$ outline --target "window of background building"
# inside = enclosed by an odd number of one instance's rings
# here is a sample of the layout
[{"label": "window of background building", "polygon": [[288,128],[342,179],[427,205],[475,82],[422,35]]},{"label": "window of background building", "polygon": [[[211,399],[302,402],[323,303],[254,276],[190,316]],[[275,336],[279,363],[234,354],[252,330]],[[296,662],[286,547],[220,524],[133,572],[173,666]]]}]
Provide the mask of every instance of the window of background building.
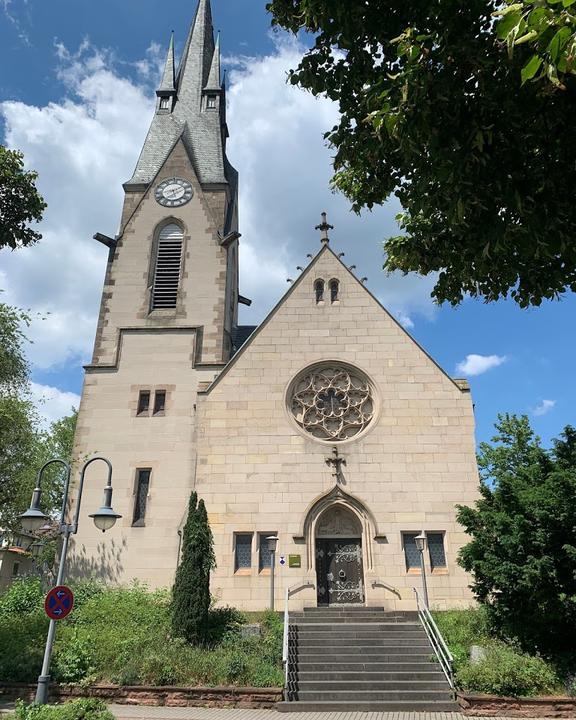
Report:
[{"label": "window of background building", "polygon": [[14,562],[13,564],[12,571],[12,575],[13,577],[17,577],[19,574],[20,567],[20,563],[18,562]]},{"label": "window of background building", "polygon": [[447,566],[444,545],[444,533],[427,533],[427,542],[430,561],[430,564],[432,571],[440,569],[446,569]]},{"label": "window of background building", "polygon": [[245,533],[247,534],[235,534],[235,571],[243,569],[251,569],[252,563],[252,534]]},{"label": "window of background building", "polygon": [[150,399],[150,391],[140,391],[138,401],[137,415],[147,415],[149,411]]},{"label": "window of background building", "polygon": [[420,570],[420,554],[417,548],[415,540],[416,536],[420,534],[419,532],[415,532],[411,533],[403,533],[403,542],[406,567],[408,571]]},{"label": "window of background building", "polygon": [[166,392],[165,390],[158,390],[155,392],[153,414],[155,415],[164,414],[165,410]]},{"label": "window of background building", "polygon": [[144,526],[147,502],[150,484],[151,470],[149,469],[138,469],[136,472],[136,482],[133,521],[132,526]]}]

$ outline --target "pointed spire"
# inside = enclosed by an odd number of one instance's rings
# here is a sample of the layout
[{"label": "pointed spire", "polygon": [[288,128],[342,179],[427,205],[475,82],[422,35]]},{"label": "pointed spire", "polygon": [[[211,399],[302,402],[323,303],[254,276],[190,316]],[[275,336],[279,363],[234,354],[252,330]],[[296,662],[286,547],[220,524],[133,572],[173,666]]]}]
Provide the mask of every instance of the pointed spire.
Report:
[{"label": "pointed spire", "polygon": [[206,89],[208,89],[217,91],[221,89],[220,53],[220,33],[218,33],[209,74]]},{"label": "pointed spire", "polygon": [[[199,0],[197,11],[189,32],[178,71],[177,81],[179,94],[183,92],[199,93],[207,82],[215,46],[213,32],[212,16],[210,0]],[[197,85],[200,78],[200,86]]]},{"label": "pointed spire", "polygon": [[161,84],[159,90],[160,92],[173,93],[175,92],[175,72],[174,49],[174,32],[172,31],[171,37],[168,50]]}]

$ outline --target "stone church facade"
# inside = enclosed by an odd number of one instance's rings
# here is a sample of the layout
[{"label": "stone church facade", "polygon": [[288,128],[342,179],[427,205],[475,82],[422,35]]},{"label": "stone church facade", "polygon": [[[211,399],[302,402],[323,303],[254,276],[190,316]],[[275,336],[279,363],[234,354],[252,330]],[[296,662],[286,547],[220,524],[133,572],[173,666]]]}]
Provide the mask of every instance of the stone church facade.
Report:
[{"label": "stone church facade", "polygon": [[[275,571],[277,607],[281,607],[286,589],[292,588],[291,607],[349,603],[413,609],[413,587],[421,587],[419,559],[414,537],[424,531],[427,537],[425,557],[431,606],[452,607],[470,603],[469,578],[457,564],[458,549],[468,540],[455,519],[455,503],[471,504],[477,496],[473,406],[466,381],[451,379],[379,303],[331,249],[325,225],[320,250],[259,327],[238,326],[238,304],[250,302],[238,294],[238,175],[226,158],[225,88],[220,79],[220,47],[214,42],[210,0],[200,1],[178,68],[170,45],[154,118],[133,176],[127,183],[119,236],[94,236],[110,248],[93,359],[87,367],[76,436],[76,455],[103,454],[113,462],[114,509],[123,516],[106,536],[84,521],[75,540],[72,571],[122,583],[137,579],[153,587],[171,585],[179,558],[181,534],[192,489],[205,501],[214,538],[217,563],[210,588],[219,602],[254,611],[268,606],[271,563],[266,538],[278,536]],[[99,507],[103,477],[94,465],[84,491],[84,508]]]}]

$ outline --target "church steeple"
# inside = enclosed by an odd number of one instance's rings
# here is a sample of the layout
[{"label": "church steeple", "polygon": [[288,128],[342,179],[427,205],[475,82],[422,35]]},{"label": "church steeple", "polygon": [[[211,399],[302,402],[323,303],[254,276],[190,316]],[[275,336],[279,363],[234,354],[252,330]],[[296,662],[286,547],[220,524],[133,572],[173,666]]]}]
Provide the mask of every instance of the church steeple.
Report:
[{"label": "church steeple", "polygon": [[189,31],[178,72],[178,86],[179,92],[182,96],[190,94],[199,97],[201,91],[206,85],[215,48],[210,0],[199,0],[197,11]]},{"label": "church steeple", "polygon": [[179,138],[183,139],[198,178],[202,185],[228,184],[234,198],[237,178],[236,172],[229,163],[225,154],[226,129],[224,88],[220,84],[220,43],[215,41],[210,0],[200,0],[188,34],[177,72],[174,73],[174,46],[171,40],[161,85],[157,93],[160,99],[147,137],[132,178],[124,186],[127,191],[139,189],[151,183]]}]

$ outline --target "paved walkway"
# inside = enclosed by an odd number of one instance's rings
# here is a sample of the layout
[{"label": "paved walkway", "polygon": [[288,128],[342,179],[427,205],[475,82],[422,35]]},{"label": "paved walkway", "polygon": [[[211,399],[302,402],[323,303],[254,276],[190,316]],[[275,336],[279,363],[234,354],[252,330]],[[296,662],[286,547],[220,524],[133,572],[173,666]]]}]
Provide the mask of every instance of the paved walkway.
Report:
[{"label": "paved walkway", "polygon": [[[431,712],[426,713],[414,712],[332,712],[280,713],[274,710],[229,709],[185,707],[181,708],[116,705],[111,705],[110,709],[119,720],[470,720],[470,718],[459,713]],[[498,717],[490,718],[484,717],[483,720],[509,720],[506,718]]]}]

